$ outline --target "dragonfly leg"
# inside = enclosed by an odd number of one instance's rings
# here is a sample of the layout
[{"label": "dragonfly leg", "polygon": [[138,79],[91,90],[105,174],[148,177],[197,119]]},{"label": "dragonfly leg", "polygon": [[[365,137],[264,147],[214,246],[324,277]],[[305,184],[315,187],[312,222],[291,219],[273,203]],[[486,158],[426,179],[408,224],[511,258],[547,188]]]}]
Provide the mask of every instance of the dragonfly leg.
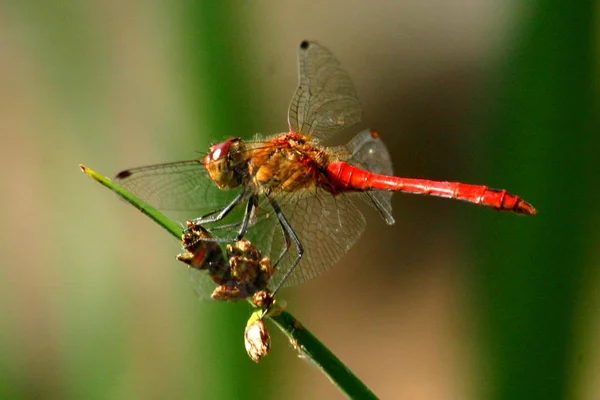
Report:
[{"label": "dragonfly leg", "polygon": [[291,245],[291,241],[290,236],[286,229],[285,230],[281,224],[280,224],[284,238],[285,242],[285,244],[283,248],[278,257],[273,264],[273,268],[275,269],[283,258],[289,249]]},{"label": "dragonfly leg", "polygon": [[242,221],[237,221],[227,224],[221,225],[217,225],[209,228],[205,228],[207,231],[212,232],[220,230],[230,230],[230,229],[239,227],[242,223]]},{"label": "dragonfly leg", "polygon": [[[254,196],[254,201],[251,209],[247,209],[250,207],[250,203],[251,202],[247,203],[247,208],[245,213],[245,217],[240,220],[233,222],[225,224],[213,226],[205,228],[208,232],[210,232],[221,230],[229,230],[233,228],[241,227],[238,235],[240,240],[244,237],[247,230],[247,226],[250,220],[256,217],[252,214],[255,213],[257,208],[257,198],[258,197]],[[244,223],[246,223],[246,227],[242,227]]]},{"label": "dragonfly leg", "polygon": [[[294,230],[280,208],[277,202],[273,198],[267,197],[277,217],[284,232],[284,235],[286,239],[286,247],[285,252],[289,248],[288,244],[290,240],[295,244],[297,252],[295,258],[281,279],[272,291],[272,296],[276,293],[291,274],[305,252],[302,244]],[[280,261],[283,256],[283,252],[277,260],[276,264]]]},{"label": "dragonfly leg", "polygon": [[257,195],[254,195],[249,198],[241,225],[237,235],[235,241],[241,240],[245,235],[251,218],[258,203]]},{"label": "dragonfly leg", "polygon": [[[207,230],[210,232],[221,229],[225,229],[236,226],[241,226],[235,237],[229,238],[217,237],[203,238],[199,240],[210,242],[226,243],[235,242],[241,240],[246,234],[249,223],[257,204],[257,196],[253,195],[248,200],[242,221],[240,221],[229,224],[212,227]],[[233,202],[225,208],[230,208],[226,213],[219,218],[221,219],[241,200],[237,200],[242,196],[238,196]],[[208,222],[201,218],[191,221],[197,225],[201,225]],[[209,222],[219,221],[219,219],[208,221]],[[196,243],[192,243],[190,247],[194,245]],[[232,203],[234,206],[229,207]],[[222,210],[219,214],[223,214]]]},{"label": "dragonfly leg", "polygon": [[243,199],[245,195],[245,191],[241,191],[229,204],[222,208],[218,209],[198,218],[191,221],[196,225],[200,225],[217,222],[221,220],[227,216]]}]

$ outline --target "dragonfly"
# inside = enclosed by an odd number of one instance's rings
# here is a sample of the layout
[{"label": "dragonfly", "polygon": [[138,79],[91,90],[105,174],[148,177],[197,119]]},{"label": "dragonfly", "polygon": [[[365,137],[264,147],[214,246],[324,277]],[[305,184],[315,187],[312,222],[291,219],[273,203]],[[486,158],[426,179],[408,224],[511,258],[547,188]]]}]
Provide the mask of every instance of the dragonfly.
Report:
[{"label": "dragonfly", "polygon": [[334,55],[325,47],[314,41],[301,41],[298,51],[299,82],[288,108],[288,132],[247,140],[235,136],[210,147],[203,158],[125,170],[116,175],[117,183],[155,207],[164,211],[186,211],[196,213],[192,224],[205,226],[210,233],[209,241],[232,242],[245,238],[273,260],[274,275],[270,280],[270,288],[273,294],[280,288],[295,285],[315,277],[335,265],[360,237],[365,228],[365,219],[358,207],[359,199],[374,207],[388,224],[393,224],[391,197],[394,192],[400,192],[434,196],[465,201],[497,210],[526,215],[536,214],[535,208],[519,196],[485,186],[394,176],[390,154],[375,130],[363,130],[346,145],[328,146],[324,143],[340,130],[353,126],[361,120],[362,112],[356,90],[348,74]]}]

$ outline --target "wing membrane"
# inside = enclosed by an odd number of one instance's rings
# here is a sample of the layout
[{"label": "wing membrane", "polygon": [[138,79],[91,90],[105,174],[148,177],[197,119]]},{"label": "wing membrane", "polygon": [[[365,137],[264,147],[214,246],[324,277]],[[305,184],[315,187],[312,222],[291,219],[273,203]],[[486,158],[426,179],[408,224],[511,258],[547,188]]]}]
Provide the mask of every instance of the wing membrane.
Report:
[{"label": "wing membrane", "polygon": [[192,217],[198,217],[202,213],[213,211],[228,204],[239,192],[235,190],[220,190],[208,176],[201,159],[179,162],[155,165],[125,170],[118,174],[114,179],[118,184],[157,209],[168,211],[193,211],[197,213]]},{"label": "wing membrane", "polygon": [[291,101],[288,112],[288,119],[290,130],[296,132],[323,138],[327,138],[340,129],[354,125],[360,121],[362,113],[354,86],[349,76],[335,57],[330,51],[315,42],[304,41],[300,44],[299,53],[299,85]]},{"label": "wing membrane", "polygon": [[[305,252],[301,260],[287,280],[283,283],[283,287],[293,286],[314,278],[335,265],[357,240],[363,232],[366,224],[363,216],[354,204],[356,197],[351,195],[335,196],[321,190],[313,189],[290,195],[278,196],[277,200],[282,210],[304,247]],[[277,217],[269,210],[270,206],[266,200],[261,206],[262,217],[248,231],[246,238],[274,261],[285,247],[285,240]],[[292,243],[276,270],[270,286],[276,286],[296,257],[297,248]]]},{"label": "wing membrane", "polygon": [[[385,145],[381,140],[377,132],[369,130],[364,130],[355,136],[346,146],[346,151],[351,154],[347,162],[368,171],[378,174],[389,175],[393,175],[393,170],[390,155]],[[385,220],[388,225],[394,224],[395,221],[392,215],[392,209],[391,200],[393,192],[380,190],[376,190],[363,193],[362,198],[369,204],[375,206]]]}]

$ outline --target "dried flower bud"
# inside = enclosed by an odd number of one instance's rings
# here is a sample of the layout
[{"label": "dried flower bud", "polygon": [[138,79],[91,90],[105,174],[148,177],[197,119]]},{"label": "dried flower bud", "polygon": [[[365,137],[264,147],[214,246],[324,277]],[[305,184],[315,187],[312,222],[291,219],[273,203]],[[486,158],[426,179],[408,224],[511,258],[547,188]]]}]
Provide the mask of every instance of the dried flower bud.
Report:
[{"label": "dried flower bud", "polygon": [[231,273],[232,278],[237,281],[248,284],[254,284],[255,281],[259,272],[259,266],[258,262],[248,258],[240,256],[232,256],[229,260],[230,267]]},{"label": "dried flower bud", "polygon": [[273,303],[274,299],[270,291],[266,290],[262,290],[254,293],[251,300],[252,304],[259,308],[266,309],[270,307]]},{"label": "dried flower bud", "polygon": [[211,295],[212,300],[225,301],[237,301],[245,299],[250,295],[238,285],[234,283],[230,283],[228,284],[223,284],[216,287]]},{"label": "dried flower bud", "polygon": [[[177,259],[185,263],[192,269],[206,271],[211,279],[217,286],[210,297],[215,300],[226,301],[237,301],[250,298],[257,292],[266,290],[275,270],[269,257],[263,257],[260,251],[247,240],[243,239],[226,246],[226,254],[224,254],[219,243],[213,240],[211,233],[193,221],[187,221],[186,229],[182,236],[182,246],[185,252],[178,255]],[[263,309],[268,309],[274,300],[264,293],[255,298],[253,302]]]},{"label": "dried flower bud", "polygon": [[246,350],[249,356],[253,361],[258,362],[266,355],[267,355],[270,347],[270,337],[263,320],[261,319],[257,319],[246,326],[244,337]]},{"label": "dried flower bud", "polygon": [[255,281],[255,285],[259,290],[266,289],[274,273],[274,269],[270,257],[264,257],[260,260],[257,277]]},{"label": "dried flower bud", "polygon": [[255,292],[266,289],[274,271],[270,257],[262,257],[261,251],[257,249],[247,240],[243,239],[234,243],[226,246],[227,253],[227,257],[229,261],[229,269],[231,280],[239,283],[250,296]]},{"label": "dried flower bud", "polygon": [[232,280],[229,266],[225,259],[221,248],[217,242],[207,240],[212,238],[209,232],[201,226],[193,223],[192,221],[187,221],[187,228],[182,235],[182,246],[185,252],[176,256],[177,260],[184,262],[191,268],[199,270],[207,270],[210,277],[217,285],[227,283]]}]

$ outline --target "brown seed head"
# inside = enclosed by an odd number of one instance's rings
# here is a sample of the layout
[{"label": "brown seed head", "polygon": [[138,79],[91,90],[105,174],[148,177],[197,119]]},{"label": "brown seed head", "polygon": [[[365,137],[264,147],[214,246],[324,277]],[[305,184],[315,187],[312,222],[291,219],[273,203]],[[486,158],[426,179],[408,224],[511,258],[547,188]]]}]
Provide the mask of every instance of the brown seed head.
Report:
[{"label": "brown seed head", "polygon": [[270,348],[270,337],[263,320],[262,319],[258,319],[246,326],[244,337],[246,350],[249,356],[253,361],[258,362],[266,355],[267,355]]},{"label": "brown seed head", "polygon": [[273,304],[274,300],[273,296],[272,296],[271,292],[265,289],[254,293],[252,297],[252,304],[259,308],[265,309],[270,307]]},{"label": "brown seed head", "polygon": [[233,283],[228,284],[223,284],[216,287],[211,295],[212,300],[225,301],[238,301],[246,298],[250,295],[239,286]]}]

